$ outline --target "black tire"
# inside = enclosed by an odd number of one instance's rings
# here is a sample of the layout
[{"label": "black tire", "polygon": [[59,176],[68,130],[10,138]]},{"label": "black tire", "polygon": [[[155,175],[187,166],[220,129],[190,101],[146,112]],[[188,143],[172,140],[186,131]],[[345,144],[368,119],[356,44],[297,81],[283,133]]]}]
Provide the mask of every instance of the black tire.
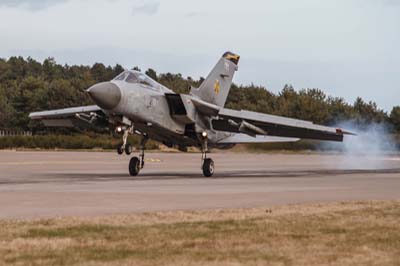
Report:
[{"label": "black tire", "polygon": [[132,145],[128,144],[126,144],[125,147],[125,151],[126,155],[130,155],[131,154],[133,150]]},{"label": "black tire", "polygon": [[129,172],[131,176],[137,176],[139,174],[140,170],[140,162],[139,158],[135,157],[134,157],[132,158],[131,159],[129,165]]},{"label": "black tire", "polygon": [[212,177],[214,173],[214,161],[211,159],[208,158],[204,160],[203,165],[203,175],[206,177]]},{"label": "black tire", "polygon": [[118,146],[117,149],[117,153],[120,155],[122,155],[124,151],[122,147],[123,146]]}]

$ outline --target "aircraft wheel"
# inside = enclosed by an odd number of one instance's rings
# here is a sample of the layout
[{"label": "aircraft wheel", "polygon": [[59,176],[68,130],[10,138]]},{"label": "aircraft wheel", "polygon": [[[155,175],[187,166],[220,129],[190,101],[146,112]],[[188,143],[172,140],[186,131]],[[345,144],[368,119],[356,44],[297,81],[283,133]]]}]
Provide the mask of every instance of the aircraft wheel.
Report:
[{"label": "aircraft wheel", "polygon": [[120,155],[122,155],[124,151],[122,146],[118,146],[117,149],[117,153]]},{"label": "aircraft wheel", "polygon": [[133,150],[132,145],[128,144],[126,144],[125,147],[125,152],[128,156],[129,155],[131,154]]},{"label": "aircraft wheel", "polygon": [[203,175],[206,177],[212,177],[214,173],[214,161],[211,159],[208,158],[204,160],[203,165]]},{"label": "aircraft wheel", "polygon": [[129,172],[131,176],[137,176],[139,174],[140,170],[140,162],[139,158],[135,157],[134,157],[132,158],[131,159],[129,165]]}]

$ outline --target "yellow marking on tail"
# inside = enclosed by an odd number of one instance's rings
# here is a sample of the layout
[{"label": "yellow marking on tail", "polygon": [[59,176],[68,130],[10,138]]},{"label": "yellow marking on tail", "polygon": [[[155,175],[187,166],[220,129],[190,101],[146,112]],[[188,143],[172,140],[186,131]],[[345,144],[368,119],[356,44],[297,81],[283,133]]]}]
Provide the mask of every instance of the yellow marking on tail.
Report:
[{"label": "yellow marking on tail", "polygon": [[214,88],[216,96],[217,95],[218,95],[220,91],[220,81],[217,79],[215,82]]}]

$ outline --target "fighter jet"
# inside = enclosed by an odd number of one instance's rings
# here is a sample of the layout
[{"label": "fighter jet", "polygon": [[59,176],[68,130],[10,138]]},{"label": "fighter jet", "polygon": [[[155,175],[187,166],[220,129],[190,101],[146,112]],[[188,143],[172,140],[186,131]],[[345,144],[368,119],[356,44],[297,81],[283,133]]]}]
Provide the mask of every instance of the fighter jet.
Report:
[{"label": "fighter jet", "polygon": [[211,148],[228,149],[240,143],[293,142],[303,139],[308,139],[343,142],[344,135],[350,133],[338,128],[334,128],[315,124],[311,122],[249,111],[224,108],[230,89],[234,75],[238,68],[240,56],[230,52],[225,52],[207,77],[198,88],[191,88],[190,94],[177,94],[140,71],[129,70],[125,71],[110,81],[97,84],[86,90],[96,105],[71,108],[31,113],[30,118],[36,120],[42,120],[45,126],[54,127],[96,128],[114,131],[122,135],[122,143],[117,149],[118,154],[130,155],[133,150],[132,145],[128,143],[128,136],[133,133],[142,137],[139,146],[139,156],[131,158],[129,165],[129,174],[136,177],[144,166],[145,158],[145,144],[150,138],[169,147],[176,147],[182,151],[186,151],[188,147],[197,147],[201,150],[202,158],[201,168],[205,177],[212,177],[215,169],[213,160],[208,157]]}]

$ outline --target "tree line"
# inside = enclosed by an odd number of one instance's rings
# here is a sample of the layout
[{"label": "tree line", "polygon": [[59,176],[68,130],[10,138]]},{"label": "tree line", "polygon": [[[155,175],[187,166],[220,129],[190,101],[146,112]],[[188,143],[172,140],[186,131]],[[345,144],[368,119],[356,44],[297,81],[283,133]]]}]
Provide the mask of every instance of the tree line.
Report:
[{"label": "tree line", "polygon": [[[17,130],[36,130],[42,126],[37,123],[33,123],[29,120],[28,113],[36,111],[94,104],[84,91],[95,83],[111,80],[125,69],[120,65],[106,66],[100,62],[91,66],[75,65],[59,65],[52,57],[40,62],[30,58],[14,57],[7,59],[0,59],[0,129]],[[233,84],[225,107],[236,109],[244,109],[307,120],[326,125],[334,125],[339,122],[351,120],[359,124],[378,123],[385,123],[394,131],[400,131],[400,106],[394,107],[391,112],[387,113],[381,109],[373,102],[366,102],[360,97],[353,103],[347,103],[343,98],[328,96],[321,90],[316,88],[296,90],[292,85],[286,85],[279,93],[274,93],[262,86],[252,84],[248,85],[241,85]],[[145,73],[157,81],[178,93],[188,93],[191,86],[198,87],[204,79],[196,80],[190,77],[184,77],[180,74],[166,73],[158,74],[154,69],[148,69]]]}]

